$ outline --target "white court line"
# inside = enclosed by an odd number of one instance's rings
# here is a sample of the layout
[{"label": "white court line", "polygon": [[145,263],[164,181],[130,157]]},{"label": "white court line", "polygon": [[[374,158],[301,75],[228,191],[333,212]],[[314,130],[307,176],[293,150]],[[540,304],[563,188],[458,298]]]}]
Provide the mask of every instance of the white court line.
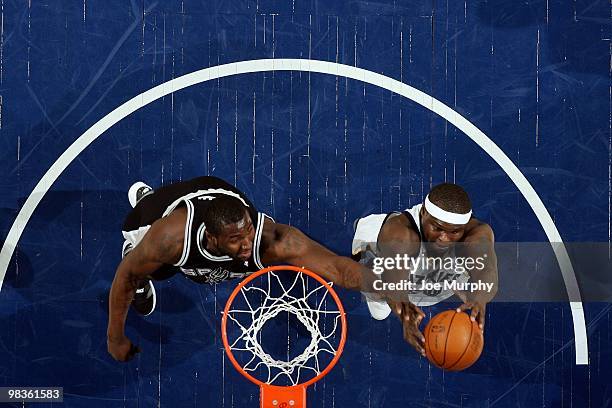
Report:
[{"label": "white court line", "polygon": [[222,77],[250,73],[272,71],[301,71],[335,75],[353,79],[386,89],[403,96],[439,115],[463,132],[487,153],[506,173],[522,194],[536,215],[552,245],[559,264],[569,298],[580,300],[570,302],[573,321],[576,355],[576,365],[588,364],[588,350],[586,326],[582,302],[573,267],[561,237],[549,213],[538,195],[526,178],[516,166],[495,143],[474,125],[457,112],[431,96],[406,84],[380,74],[356,67],[325,61],[301,59],[262,59],[236,62],[195,71],[157,86],[129,100],[102,118],[71,144],[43,176],[25,202],[11,228],[0,252],[0,291],[12,255],[29,219],[40,202],[52,185],[72,161],[88,146],[103,133],[115,124],[135,111],[164,96],[184,88]]}]

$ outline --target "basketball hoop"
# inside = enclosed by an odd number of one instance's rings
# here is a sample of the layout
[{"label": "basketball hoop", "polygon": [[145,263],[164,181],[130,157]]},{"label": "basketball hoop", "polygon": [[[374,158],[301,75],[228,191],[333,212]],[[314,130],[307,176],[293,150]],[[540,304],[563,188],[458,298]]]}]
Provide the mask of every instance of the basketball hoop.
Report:
[{"label": "basketball hoop", "polygon": [[[329,373],[340,357],[346,340],[347,325],[343,305],[331,285],[318,275],[305,269],[292,266],[274,266],[259,271],[244,279],[233,291],[227,300],[222,319],[222,340],[228,357],[236,369],[249,380],[260,387],[260,408],[306,408],[306,389]],[[261,344],[263,327],[272,319],[277,318],[281,312],[295,318],[311,335],[311,340],[302,353],[292,358],[278,359],[267,352]],[[246,356],[239,362],[235,355]],[[290,338],[285,335],[288,349]],[[290,280],[282,278],[291,273]],[[313,281],[316,287],[311,289]],[[337,333],[340,327],[339,340]],[[287,385],[279,385],[282,381]]]}]

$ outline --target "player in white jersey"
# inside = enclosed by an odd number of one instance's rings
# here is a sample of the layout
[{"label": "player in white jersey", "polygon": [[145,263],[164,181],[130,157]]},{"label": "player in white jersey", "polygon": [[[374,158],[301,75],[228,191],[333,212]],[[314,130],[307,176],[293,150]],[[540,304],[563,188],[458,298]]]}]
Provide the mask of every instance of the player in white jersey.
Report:
[{"label": "player in white jersey", "polygon": [[[459,185],[444,183],[434,187],[421,204],[416,205],[404,211],[387,214],[372,214],[356,221],[352,249],[353,255],[359,258],[360,262],[382,273],[380,279],[388,284],[409,281],[411,286],[398,292],[398,298],[409,299],[407,312],[415,326],[412,331],[404,331],[406,340],[423,354],[424,339],[418,328],[424,314],[419,307],[432,305],[456,295],[464,302],[457,311],[471,309],[471,317],[484,330],[486,304],[496,295],[498,278],[493,232],[490,226],[472,216],[472,206],[467,193]],[[374,319],[383,320],[390,314],[391,308],[387,301],[372,293],[365,293],[369,311]],[[469,282],[480,282],[490,290],[461,290]],[[464,267],[466,259],[473,259],[469,268]]]}]

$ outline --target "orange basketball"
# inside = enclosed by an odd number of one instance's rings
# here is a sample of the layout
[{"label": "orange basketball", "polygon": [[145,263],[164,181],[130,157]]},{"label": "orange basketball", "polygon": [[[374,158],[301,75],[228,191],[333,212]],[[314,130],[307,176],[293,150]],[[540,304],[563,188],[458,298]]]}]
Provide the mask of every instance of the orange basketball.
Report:
[{"label": "orange basketball", "polygon": [[426,354],[428,359],[435,365],[446,370],[455,371],[460,371],[467,368],[477,361],[481,354],[484,342],[482,332],[476,322],[471,321],[469,315],[463,312],[458,313],[454,310],[448,310],[440,313],[431,318],[426,327],[424,333]]}]

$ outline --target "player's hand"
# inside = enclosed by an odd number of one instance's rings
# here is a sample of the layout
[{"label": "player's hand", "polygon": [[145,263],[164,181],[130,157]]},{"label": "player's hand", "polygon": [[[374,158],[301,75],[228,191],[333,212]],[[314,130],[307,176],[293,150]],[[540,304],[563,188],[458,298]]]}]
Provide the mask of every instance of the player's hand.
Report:
[{"label": "player's hand", "polygon": [[466,310],[471,309],[470,317],[472,321],[476,321],[483,332],[484,332],[485,319],[486,303],[479,301],[467,301],[457,308],[456,312],[461,312]]},{"label": "player's hand", "polygon": [[141,351],[139,347],[134,345],[126,336],[117,337],[113,337],[109,336],[107,339],[107,347],[108,351],[115,360],[125,362],[131,360],[135,355]]},{"label": "player's hand", "polygon": [[404,339],[418,352],[423,356],[426,356],[425,349],[425,340],[423,335],[419,329],[419,325],[425,316],[424,312],[417,306],[410,302],[389,302],[392,309],[402,323]]}]

